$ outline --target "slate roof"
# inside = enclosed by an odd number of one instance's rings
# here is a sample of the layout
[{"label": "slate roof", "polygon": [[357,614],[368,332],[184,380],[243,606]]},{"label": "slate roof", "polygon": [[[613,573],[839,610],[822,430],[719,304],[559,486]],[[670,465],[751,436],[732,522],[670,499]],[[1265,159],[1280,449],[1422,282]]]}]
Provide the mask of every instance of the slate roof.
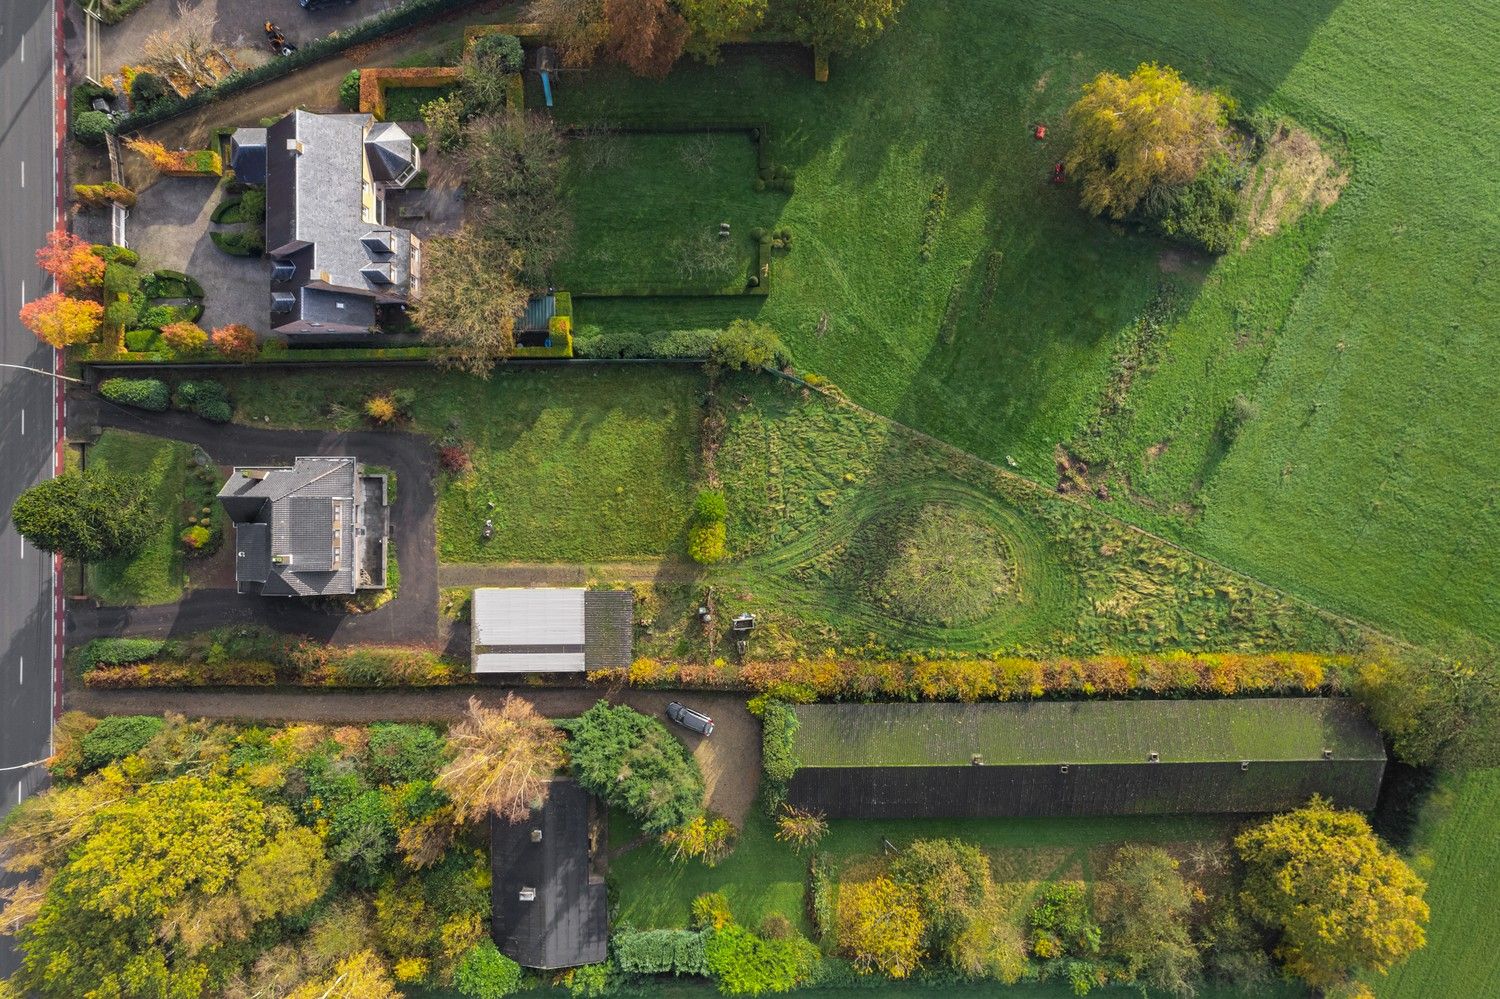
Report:
[{"label": "slate roof", "polygon": [[628,591],[590,591],[580,588],[481,588],[474,591],[471,606],[472,662],[475,673],[574,672],[603,667],[628,665],[631,658],[633,619],[633,594]]},{"label": "slate roof", "polygon": [[235,469],[218,495],[236,528],[236,578],[241,591],[273,595],[351,594],[358,588],[362,550],[358,535],[362,525],[358,465],[352,457],[298,457],[291,468]]},{"label": "slate roof", "polygon": [[606,958],[608,933],[606,889],[602,879],[591,875],[588,835],[590,797],[570,778],[553,778],[546,804],[520,823],[494,819],[491,826],[492,891],[492,934],[498,948],[526,968],[558,969],[600,962]]},{"label": "slate roof", "polygon": [[265,184],[267,163],[266,152],[267,132],[265,128],[242,127],[235,130],[230,136],[230,166],[238,181],[248,184]]},{"label": "slate roof", "polygon": [[[296,334],[364,333],[374,326],[377,304],[406,302],[411,290],[415,244],[410,231],[378,223],[383,188],[404,185],[416,171],[418,153],[406,133],[393,123],[375,123],[369,114],[319,114],[295,110],[265,131],[267,207],[266,243],[270,257],[294,263],[293,277],[277,284],[277,290],[296,293],[290,312],[272,312],[271,323],[274,332]],[[366,187],[366,166],[373,185]]]}]

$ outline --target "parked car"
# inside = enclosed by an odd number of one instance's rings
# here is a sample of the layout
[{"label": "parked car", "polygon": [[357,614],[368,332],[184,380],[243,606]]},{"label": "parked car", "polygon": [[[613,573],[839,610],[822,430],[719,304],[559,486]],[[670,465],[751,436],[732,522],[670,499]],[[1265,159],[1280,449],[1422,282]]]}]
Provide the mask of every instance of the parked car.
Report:
[{"label": "parked car", "polygon": [[685,706],[678,702],[674,701],[668,704],[666,712],[669,719],[682,726],[705,737],[711,736],[714,730],[713,720],[705,714]]}]

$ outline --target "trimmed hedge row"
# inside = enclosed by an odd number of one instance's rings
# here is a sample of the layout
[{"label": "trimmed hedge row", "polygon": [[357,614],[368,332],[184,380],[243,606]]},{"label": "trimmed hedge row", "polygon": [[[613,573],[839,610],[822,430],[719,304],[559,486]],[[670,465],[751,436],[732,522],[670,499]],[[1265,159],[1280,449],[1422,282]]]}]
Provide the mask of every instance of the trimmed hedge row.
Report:
[{"label": "trimmed hedge row", "polygon": [[144,638],[103,638],[91,640],[75,653],[75,660],[81,672],[86,672],[101,666],[107,667],[129,665],[149,660],[159,654],[166,644],[163,640]]},{"label": "trimmed hedge row", "polygon": [[110,378],[102,382],[99,387],[99,394],[107,400],[118,404],[142,409],[153,412],[166,412],[170,403],[170,394],[165,382],[157,379],[140,379]]},{"label": "trimmed hedge row", "polygon": [[666,974],[698,976],[707,976],[709,972],[704,951],[706,933],[702,931],[679,929],[658,929],[641,931],[623,928],[611,936],[610,943],[615,959],[622,971],[633,974]]},{"label": "trimmed hedge row", "polygon": [[265,82],[285,76],[308,65],[385,34],[425,22],[438,15],[472,6],[476,0],[410,0],[405,4],[385,11],[343,32],[335,32],[307,44],[289,56],[277,58],[262,65],[230,74],[213,86],[197,91],[185,98],[164,102],[144,112],[134,112],[113,122],[111,130],[117,133],[136,131]]},{"label": "trimmed hedge row", "polygon": [[385,120],[387,109],[386,93],[388,89],[437,87],[459,83],[463,71],[458,67],[368,67],[361,69],[359,79],[359,112],[373,114],[377,120]]},{"label": "trimmed hedge row", "polygon": [[349,687],[442,686],[473,681],[467,665],[448,661],[430,649],[372,646],[334,648],[307,640],[286,646],[278,638],[273,650],[245,656],[215,652],[215,643],[204,648],[193,642],[174,642],[159,649],[156,655],[121,665],[97,664],[83,676],[86,686],[111,689],[235,685],[258,686],[283,685]]}]

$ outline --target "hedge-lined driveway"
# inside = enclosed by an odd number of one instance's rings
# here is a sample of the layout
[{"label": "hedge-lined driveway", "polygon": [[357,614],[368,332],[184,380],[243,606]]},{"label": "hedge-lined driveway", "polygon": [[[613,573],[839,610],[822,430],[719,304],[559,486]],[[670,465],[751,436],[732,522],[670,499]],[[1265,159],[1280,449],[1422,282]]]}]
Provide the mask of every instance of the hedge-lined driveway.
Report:
[{"label": "hedge-lined driveway", "polygon": [[391,508],[391,536],[399,563],[400,585],[397,597],[379,609],[363,614],[324,613],[296,599],[241,595],[230,589],[194,589],[179,603],[147,607],[106,607],[69,604],[66,623],[67,642],[74,646],[92,638],[123,635],[175,636],[236,624],[253,624],[338,644],[369,643],[434,646],[438,641],[435,517],[435,452],[428,438],[412,434],[373,432],[265,431],[234,425],[212,424],[182,412],[152,413],[118,406],[90,394],[75,392],[69,399],[71,435],[90,436],[95,428],[111,427],[195,443],[221,465],[290,465],[295,457],[306,455],[349,455],[368,465],[385,466],[397,474],[397,499]]}]

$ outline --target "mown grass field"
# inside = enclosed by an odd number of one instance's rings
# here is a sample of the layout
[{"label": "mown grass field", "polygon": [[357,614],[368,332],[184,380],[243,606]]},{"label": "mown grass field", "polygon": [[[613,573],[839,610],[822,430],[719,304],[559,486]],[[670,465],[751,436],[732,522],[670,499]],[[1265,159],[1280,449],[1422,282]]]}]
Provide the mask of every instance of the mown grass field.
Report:
[{"label": "mown grass field", "polygon": [[1495,900],[1500,888],[1500,769],[1486,769],[1444,778],[1428,802],[1416,834],[1411,859],[1418,873],[1429,880],[1428,902],[1432,910],[1428,945],[1386,977],[1372,976],[1366,980],[1380,999],[1425,999],[1438,996],[1500,997],[1500,962],[1496,961],[1493,931]]},{"label": "mown grass field", "polygon": [[[741,291],[754,268],[755,248],[750,232],[771,227],[786,196],[751,188],[757,177],[756,146],[745,132],[615,133],[577,136],[569,141],[563,194],[574,216],[576,227],[572,253],[555,268],[554,283],[575,293],[635,287]],[[718,235],[720,222],[730,222],[731,236],[723,241]]]},{"label": "mown grass field", "polygon": [[[698,400],[705,380],[698,370],[638,367],[609,369],[505,368],[488,380],[428,370],[297,372],[267,375],[248,372],[226,379],[236,400],[238,419],[259,426],[327,427],[344,430],[367,427],[360,408],[367,397],[403,387],[417,393],[410,420],[394,427],[465,445],[475,464],[470,475],[439,475],[437,520],[439,560],[456,562],[585,561],[661,556],[682,551],[697,475]],[[491,540],[481,538],[485,519],[495,522]]]},{"label": "mown grass field", "polygon": [[105,605],[148,605],[174,602],[182,597],[185,582],[184,562],[177,536],[182,529],[181,510],[192,448],[189,444],[123,431],[107,430],[87,452],[87,468],[108,470],[144,491],[148,498],[147,507],[158,523],[138,555],[117,558],[88,567],[91,593]]},{"label": "mown grass field", "polygon": [[[686,62],[660,85],[600,69],[558,88],[558,115],[575,122],[654,113],[673,120],[763,114],[772,121],[776,159],[796,169],[796,191],[778,218],[797,238],[765,302],[592,302],[579,322],[656,329],[703,325],[750,313],[777,326],[804,366],[830,376],[861,402],[994,460],[1011,454],[1027,475],[1051,482],[1053,450],[1086,427],[1113,375],[1117,349],[1163,284],[1175,289],[1163,360],[1130,389],[1131,418],[1114,456],[1138,495],[1112,505],[1281,586],[1417,639],[1500,634],[1500,600],[1490,583],[1500,569],[1500,516],[1492,486],[1500,474],[1485,412],[1500,390],[1500,371],[1484,361],[1500,314],[1490,238],[1500,217],[1492,167],[1500,142],[1482,110],[1495,107],[1500,85],[1481,53],[1500,47],[1500,20],[1491,8],[1446,4],[1438,11],[1382,0],[1179,4],[1150,0],[1108,7],[1073,0],[911,3],[897,26],[867,50],[834,60],[828,84],[813,84],[804,51],[737,48],[715,68]],[[1170,62],[1198,84],[1223,87],[1247,109],[1287,114],[1314,130],[1352,173],[1336,207],[1248,251],[1212,261],[1080,215],[1071,190],[1044,183],[1063,146],[1062,113],[1081,83],[1103,68],[1124,71],[1145,59]],[[950,190],[930,263],[918,257],[929,198],[940,181]],[[1219,430],[1228,404],[1241,393],[1260,411],[1228,448]],[[1048,143],[1030,138],[1035,121],[1053,126]]]}]

